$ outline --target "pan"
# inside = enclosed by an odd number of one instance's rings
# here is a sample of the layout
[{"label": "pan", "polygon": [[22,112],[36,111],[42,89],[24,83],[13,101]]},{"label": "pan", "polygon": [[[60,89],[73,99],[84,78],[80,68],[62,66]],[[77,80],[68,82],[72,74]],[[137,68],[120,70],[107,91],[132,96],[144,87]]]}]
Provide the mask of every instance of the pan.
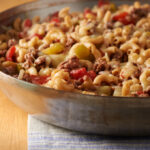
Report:
[{"label": "pan", "polygon": [[[7,75],[0,71],[0,89],[7,95],[10,100],[33,116],[41,120],[54,125],[68,129],[87,133],[96,134],[122,136],[143,136],[150,135],[150,98],[124,97],[115,97],[86,95],[75,93],[57,90],[52,89],[29,83],[19,80]],[[80,11],[87,7],[91,7],[98,2],[94,0],[91,1],[87,0],[55,0],[55,2],[51,0],[42,0],[18,6],[5,11],[0,13],[0,32],[3,32],[2,26],[10,24],[17,16],[24,18],[31,18],[38,15],[42,18],[44,18],[49,14],[61,9],[62,8],[68,6],[74,11]],[[116,0],[114,2],[119,5],[125,3],[133,3],[133,1],[125,0],[122,1]],[[147,2],[146,0],[141,2]]]}]

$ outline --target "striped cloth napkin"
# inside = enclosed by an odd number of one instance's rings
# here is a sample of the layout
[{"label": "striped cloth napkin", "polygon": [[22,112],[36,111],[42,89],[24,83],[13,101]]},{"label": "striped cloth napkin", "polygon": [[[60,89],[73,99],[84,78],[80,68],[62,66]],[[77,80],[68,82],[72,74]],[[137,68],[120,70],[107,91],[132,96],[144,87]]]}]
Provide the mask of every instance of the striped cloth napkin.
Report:
[{"label": "striped cloth napkin", "polygon": [[97,136],[85,134],[80,133],[66,130],[58,127],[53,126],[44,122],[38,120],[29,115],[28,122],[28,150],[150,150],[150,137],[125,137],[127,138],[119,137]]}]

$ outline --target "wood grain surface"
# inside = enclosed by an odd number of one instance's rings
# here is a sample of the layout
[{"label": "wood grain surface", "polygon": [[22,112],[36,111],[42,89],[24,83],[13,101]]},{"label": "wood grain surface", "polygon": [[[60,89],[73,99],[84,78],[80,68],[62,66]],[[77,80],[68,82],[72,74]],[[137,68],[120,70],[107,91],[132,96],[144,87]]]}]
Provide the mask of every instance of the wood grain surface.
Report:
[{"label": "wood grain surface", "polygon": [[[19,108],[9,100],[8,100],[4,94],[0,91],[0,150],[27,150],[27,113],[26,113],[22,110]],[[27,2],[31,1],[33,0],[3,0],[3,1],[0,5],[0,11],[2,11],[14,6]]]},{"label": "wood grain surface", "polygon": [[27,150],[27,113],[26,113],[13,104],[10,100],[7,99],[5,95],[1,92],[0,93],[0,150]]},{"label": "wood grain surface", "polygon": [[0,0],[2,1],[0,4],[0,11],[2,11],[12,7],[15,6],[25,3],[32,1],[34,0],[2,0],[4,1]]}]

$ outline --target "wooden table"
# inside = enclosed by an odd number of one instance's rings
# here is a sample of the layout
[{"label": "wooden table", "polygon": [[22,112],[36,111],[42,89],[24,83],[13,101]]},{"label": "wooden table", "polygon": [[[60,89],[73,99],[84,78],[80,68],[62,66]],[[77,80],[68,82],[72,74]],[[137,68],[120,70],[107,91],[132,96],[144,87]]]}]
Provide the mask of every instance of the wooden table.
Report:
[{"label": "wooden table", "polygon": [[[22,110],[16,106],[6,98],[6,97],[0,90],[0,150],[27,150],[27,113]],[[32,0],[4,0],[0,5],[0,11],[2,11],[16,5],[30,1]]]},{"label": "wooden table", "polygon": [[1,92],[0,93],[0,150],[27,150],[27,113],[26,113],[13,104],[12,102],[7,99],[5,95]]}]

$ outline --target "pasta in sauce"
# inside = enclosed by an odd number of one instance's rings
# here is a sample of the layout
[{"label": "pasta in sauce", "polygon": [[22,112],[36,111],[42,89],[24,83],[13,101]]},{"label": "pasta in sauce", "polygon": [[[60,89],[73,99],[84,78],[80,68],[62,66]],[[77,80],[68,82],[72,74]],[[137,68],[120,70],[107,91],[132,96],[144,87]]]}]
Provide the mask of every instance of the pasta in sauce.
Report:
[{"label": "pasta in sauce", "polygon": [[20,17],[15,19],[11,26],[5,28],[5,32],[0,35],[0,68],[3,72],[21,80],[58,90],[70,91],[85,94],[108,96],[119,96],[142,97],[146,97],[150,96],[150,5],[136,2],[132,5],[125,5],[117,6],[114,4],[104,0],[100,0],[93,8],[85,8],[83,12],[71,12],[69,7],[64,8],[59,11],[49,15],[45,20],[41,21],[39,16],[35,16],[32,20],[28,18],[23,20]]}]

